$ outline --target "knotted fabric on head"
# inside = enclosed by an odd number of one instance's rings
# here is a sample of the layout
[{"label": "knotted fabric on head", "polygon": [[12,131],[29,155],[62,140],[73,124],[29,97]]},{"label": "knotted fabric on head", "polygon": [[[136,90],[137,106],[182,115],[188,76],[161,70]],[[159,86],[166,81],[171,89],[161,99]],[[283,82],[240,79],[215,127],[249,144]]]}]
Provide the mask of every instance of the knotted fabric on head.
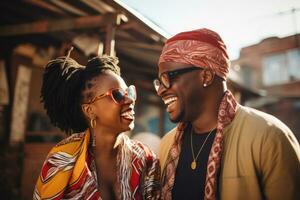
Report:
[{"label": "knotted fabric on head", "polygon": [[193,65],[194,66],[211,69],[217,75],[225,80],[229,71],[229,58],[227,52],[226,46],[220,36],[215,32],[208,29],[204,28],[191,31],[185,32],[180,33],[167,40],[163,49],[159,60],[159,64],[165,62],[173,62]]}]

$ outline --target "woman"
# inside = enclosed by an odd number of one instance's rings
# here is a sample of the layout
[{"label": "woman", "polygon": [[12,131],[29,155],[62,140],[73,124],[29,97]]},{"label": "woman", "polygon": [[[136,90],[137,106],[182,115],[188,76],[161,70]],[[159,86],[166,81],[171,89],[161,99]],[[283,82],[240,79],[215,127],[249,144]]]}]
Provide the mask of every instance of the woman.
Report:
[{"label": "woman", "polygon": [[122,133],[134,129],[134,105],[136,98],[135,86],[128,86],[120,76],[117,58],[108,56],[96,57],[88,61],[87,66],[82,66],[68,56],[52,60],[46,65],[41,93],[43,103],[51,122],[62,130],[71,135],[59,143],[51,150],[44,163],[34,191],[34,199],[122,199],[126,200],[133,199],[159,199],[160,193],[160,170],[158,160],[152,151],[140,143],[132,140]]}]

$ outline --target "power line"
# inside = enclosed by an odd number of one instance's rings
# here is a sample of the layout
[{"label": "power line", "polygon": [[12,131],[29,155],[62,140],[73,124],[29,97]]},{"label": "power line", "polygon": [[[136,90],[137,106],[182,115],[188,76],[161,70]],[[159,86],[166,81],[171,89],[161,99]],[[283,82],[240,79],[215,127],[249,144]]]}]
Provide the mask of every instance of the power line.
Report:
[{"label": "power line", "polygon": [[279,15],[291,15],[294,28],[294,35],[296,46],[296,48],[299,48],[300,44],[300,42],[298,38],[298,31],[297,18],[297,14],[296,12],[300,11],[300,8],[294,8],[294,7],[288,10],[284,11],[283,11],[276,13]]}]

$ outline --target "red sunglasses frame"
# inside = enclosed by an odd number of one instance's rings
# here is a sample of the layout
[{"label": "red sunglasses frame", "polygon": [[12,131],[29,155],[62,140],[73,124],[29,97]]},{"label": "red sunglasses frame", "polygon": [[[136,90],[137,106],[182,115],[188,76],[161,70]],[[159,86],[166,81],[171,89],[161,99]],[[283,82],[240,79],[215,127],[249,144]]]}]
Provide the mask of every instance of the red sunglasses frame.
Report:
[{"label": "red sunglasses frame", "polygon": [[[91,104],[107,96],[110,96],[111,98],[116,104],[121,105],[125,102],[124,101],[125,97],[121,102],[118,102],[113,96],[113,91],[117,90],[121,90],[124,91],[124,89],[120,88],[113,88],[111,89],[105,93],[97,96],[92,99],[88,102],[85,104]],[[135,94],[135,98],[131,100],[136,101],[136,89],[134,85],[130,85],[125,91],[125,93],[124,97],[127,96],[128,98],[128,90],[130,87],[134,89]]]}]

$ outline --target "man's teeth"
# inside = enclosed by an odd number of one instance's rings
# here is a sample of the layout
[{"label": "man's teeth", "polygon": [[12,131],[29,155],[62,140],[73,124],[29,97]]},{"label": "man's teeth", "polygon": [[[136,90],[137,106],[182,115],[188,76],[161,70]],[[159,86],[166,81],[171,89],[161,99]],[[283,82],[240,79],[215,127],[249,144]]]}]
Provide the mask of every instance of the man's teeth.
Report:
[{"label": "man's teeth", "polygon": [[177,99],[177,97],[172,97],[167,99],[163,102],[167,105],[170,104],[176,101]]}]

